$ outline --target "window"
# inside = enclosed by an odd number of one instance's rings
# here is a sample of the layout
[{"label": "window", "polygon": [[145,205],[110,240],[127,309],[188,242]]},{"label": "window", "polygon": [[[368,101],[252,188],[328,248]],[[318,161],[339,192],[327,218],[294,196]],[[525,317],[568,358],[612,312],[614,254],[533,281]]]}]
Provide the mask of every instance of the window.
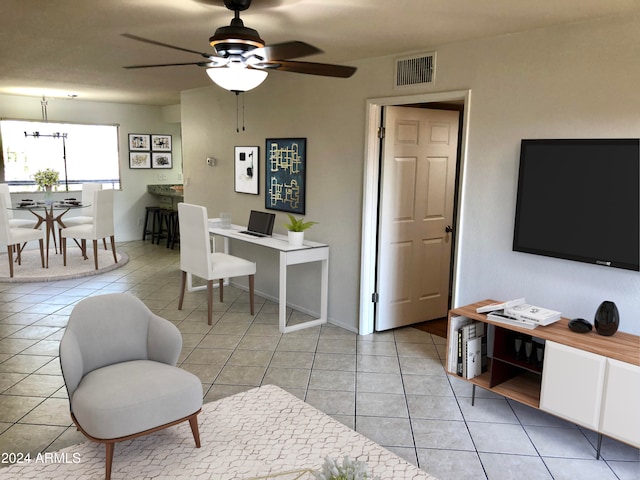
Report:
[{"label": "window", "polygon": [[58,191],[79,190],[82,183],[100,183],[115,189],[120,189],[119,155],[118,142],[118,127],[113,125],[96,125],[10,120],[1,120],[0,125],[0,133],[3,153],[2,180],[12,186],[11,191],[34,191],[38,189],[33,179],[34,173],[42,169],[51,168],[59,172],[60,176]]}]

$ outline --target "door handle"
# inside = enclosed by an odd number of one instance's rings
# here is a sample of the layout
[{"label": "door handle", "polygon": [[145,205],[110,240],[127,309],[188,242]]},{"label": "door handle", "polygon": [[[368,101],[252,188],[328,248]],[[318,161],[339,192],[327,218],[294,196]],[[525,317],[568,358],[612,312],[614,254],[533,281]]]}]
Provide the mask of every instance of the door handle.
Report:
[{"label": "door handle", "polygon": [[453,227],[451,225],[447,225],[445,229],[445,232],[448,233],[452,233],[453,231]]}]

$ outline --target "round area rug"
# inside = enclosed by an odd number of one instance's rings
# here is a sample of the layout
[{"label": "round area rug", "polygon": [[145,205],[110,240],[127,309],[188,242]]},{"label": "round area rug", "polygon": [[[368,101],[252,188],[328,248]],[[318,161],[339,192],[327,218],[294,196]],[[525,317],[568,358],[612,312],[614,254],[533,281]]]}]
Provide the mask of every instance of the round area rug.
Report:
[{"label": "round area rug", "polygon": [[98,270],[95,269],[93,254],[93,249],[88,247],[87,252],[88,259],[83,259],[79,248],[75,245],[67,250],[67,266],[63,265],[63,254],[56,254],[53,247],[49,252],[49,268],[42,268],[39,248],[22,251],[21,265],[18,265],[14,254],[14,277],[9,277],[8,253],[0,254],[0,282],[42,282],[72,279],[104,273],[121,267],[129,261],[128,257],[125,253],[115,252],[119,262],[114,262],[112,251],[101,248],[98,251]]}]

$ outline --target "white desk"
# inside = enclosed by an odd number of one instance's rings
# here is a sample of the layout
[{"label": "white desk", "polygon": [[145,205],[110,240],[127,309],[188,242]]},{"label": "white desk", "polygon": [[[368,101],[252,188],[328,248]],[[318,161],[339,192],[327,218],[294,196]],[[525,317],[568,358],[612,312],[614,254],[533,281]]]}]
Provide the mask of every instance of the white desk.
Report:
[{"label": "white desk", "polygon": [[[329,245],[305,240],[303,246],[295,247],[290,245],[286,236],[275,234],[271,237],[256,237],[239,232],[247,228],[232,224],[230,228],[220,228],[219,218],[211,218],[209,222],[209,233],[224,238],[224,253],[230,253],[230,240],[236,240],[279,251],[279,326],[280,332],[285,333],[323,324],[327,322],[328,308],[328,275]],[[287,293],[287,266],[306,263],[321,262],[322,266],[321,273],[321,297],[320,318],[289,326],[286,323]]]}]

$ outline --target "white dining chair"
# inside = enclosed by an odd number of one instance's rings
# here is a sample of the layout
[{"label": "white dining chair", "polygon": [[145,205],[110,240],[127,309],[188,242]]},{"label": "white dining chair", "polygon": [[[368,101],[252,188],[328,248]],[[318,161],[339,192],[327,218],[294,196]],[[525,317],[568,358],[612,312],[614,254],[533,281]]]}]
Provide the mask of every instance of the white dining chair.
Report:
[{"label": "white dining chair", "polygon": [[103,239],[110,238],[114,261],[117,263],[117,259],[115,243],[113,212],[113,200],[114,192],[111,188],[107,190],[96,190],[93,194],[93,198],[91,202],[93,215],[93,222],[88,224],[83,224],[61,229],[61,233],[63,257],[63,263],[66,267],[66,250],[67,238],[80,239],[83,255],[86,259],[86,240],[93,240],[93,246],[95,269],[98,270],[98,240]]},{"label": "white dining chair", "polygon": [[[81,205],[90,205],[93,200],[93,195],[95,191],[102,189],[102,185],[94,183],[82,183]],[[70,227],[83,224],[89,224],[93,222],[93,215],[78,215],[77,216],[65,217],[63,222],[66,227]]]},{"label": "white dining chair", "polygon": [[208,317],[208,325],[212,324],[213,280],[219,280],[219,287],[220,301],[223,302],[223,286],[224,278],[229,278],[248,275],[249,279],[250,313],[254,315],[254,277],[256,270],[256,264],[248,260],[222,253],[212,251],[208,227],[207,209],[202,206],[183,203],[178,203],[178,218],[180,226],[180,267],[182,272],[181,287],[178,309],[182,309],[187,277],[187,273],[207,280]]},{"label": "white dining chair", "polygon": [[9,273],[12,278],[14,274],[14,252],[16,252],[18,265],[21,265],[21,252],[23,244],[30,241],[38,240],[40,248],[42,267],[45,268],[44,251],[44,243],[42,230],[38,229],[17,227],[10,227],[9,220],[7,213],[7,209],[4,196],[0,194],[0,244],[6,245],[7,249],[9,265]]},{"label": "white dining chair", "polygon": [[8,184],[4,183],[0,183],[0,193],[3,197],[5,202],[5,209],[9,224],[12,227],[34,228],[37,223],[37,219],[28,219],[14,218],[13,212],[11,209],[12,205],[12,201],[10,192]]}]

